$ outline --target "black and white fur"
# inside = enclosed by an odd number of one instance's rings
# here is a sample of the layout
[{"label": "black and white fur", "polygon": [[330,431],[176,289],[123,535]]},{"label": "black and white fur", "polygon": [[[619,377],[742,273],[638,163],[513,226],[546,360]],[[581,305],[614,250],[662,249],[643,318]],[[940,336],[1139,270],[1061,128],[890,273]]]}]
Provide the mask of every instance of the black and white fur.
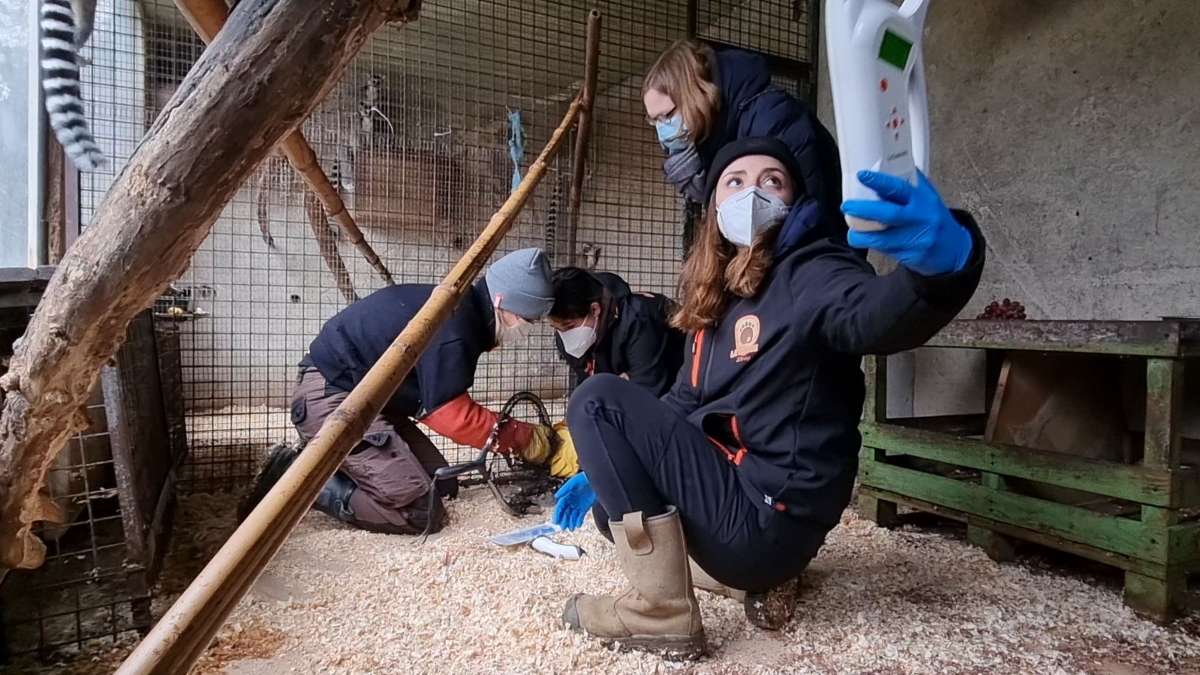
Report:
[{"label": "black and white fur", "polygon": [[80,171],[93,171],[106,164],[106,158],[96,143],[84,114],[79,73],[80,60],[79,51],[91,36],[97,0],[40,0],[40,15],[42,58],[42,81],[50,124],[68,157]]}]

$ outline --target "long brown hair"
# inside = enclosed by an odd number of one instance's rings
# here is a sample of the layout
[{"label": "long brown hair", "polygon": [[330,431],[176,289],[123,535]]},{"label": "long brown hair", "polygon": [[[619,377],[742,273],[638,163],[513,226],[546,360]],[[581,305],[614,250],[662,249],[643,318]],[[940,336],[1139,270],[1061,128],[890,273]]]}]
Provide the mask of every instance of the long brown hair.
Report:
[{"label": "long brown hair", "polygon": [[671,317],[671,325],[682,330],[691,331],[715,325],[733,297],[752,298],[758,291],[771,266],[773,259],[772,253],[780,224],[756,233],[752,246],[739,248],[730,243],[720,234],[716,220],[715,194],[704,215],[699,235],[686,259],[681,273],[682,301],[678,311]]},{"label": "long brown hair", "polygon": [[711,48],[695,40],[679,40],[663,52],[646,74],[641,91],[642,97],[651,89],[659,90],[671,98],[686,124],[693,141],[702,141],[714,129],[720,108],[721,97],[719,89],[713,82],[713,65],[715,61],[715,54]]}]

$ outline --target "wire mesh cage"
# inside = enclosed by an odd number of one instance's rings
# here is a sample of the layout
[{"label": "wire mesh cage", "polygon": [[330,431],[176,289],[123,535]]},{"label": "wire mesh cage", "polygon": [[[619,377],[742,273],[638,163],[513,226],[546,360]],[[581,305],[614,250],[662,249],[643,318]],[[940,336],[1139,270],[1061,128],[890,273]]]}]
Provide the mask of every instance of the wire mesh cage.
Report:
[{"label": "wire mesh cage", "polygon": [[[603,13],[597,93],[577,231],[567,213],[574,156],[569,146],[561,152],[496,255],[532,245],[544,248],[557,266],[573,264],[620,274],[634,290],[675,295],[688,213],[661,173],[662,152],[646,120],[640,94],[642,74],[677,39],[696,36],[716,46],[751,49],[768,57],[779,85],[809,99],[815,91],[815,0],[425,0],[416,22],[380,28],[301,130],[371,246],[398,283],[436,283],[447,273],[510,193],[582,87],[587,15],[592,8]],[[298,363],[327,318],[385,284],[281,155],[271,155],[246,182],[218,218],[187,270],[152,307],[157,338],[176,367],[160,370],[164,416],[173,444],[187,443],[189,458],[178,477],[180,490],[203,491],[235,488],[253,477],[265,449],[297,438],[287,411]],[[77,225],[83,230],[102,197],[205,47],[169,0],[100,0],[83,76],[87,114],[99,143],[112,160],[105,170],[79,175]],[[555,351],[552,331],[543,323],[523,345],[487,353],[477,366],[472,395],[495,410],[516,391],[532,391],[544,400],[553,420],[563,415],[571,380]],[[136,615],[149,596],[122,594],[125,609],[109,611],[103,634],[139,627]],[[120,509],[107,508],[103,492],[87,492],[88,526],[120,528]],[[80,596],[69,635],[80,636],[91,601]],[[474,453],[431,434],[453,464]],[[85,552],[64,549],[62,556],[98,555],[99,530]],[[114,472],[112,468],[84,461],[83,469]]]},{"label": "wire mesh cage", "polygon": [[[172,353],[167,338],[157,334],[148,312],[133,321],[113,365],[105,367],[82,412],[88,421],[85,429],[73,436],[51,466],[45,481],[45,496],[62,517],[56,522],[37,522],[34,532],[46,545],[45,561],[38,569],[9,571],[0,590],[0,660],[34,653],[47,656],[111,640],[125,632],[149,629],[151,592],[163,558],[175,497],[173,475],[186,449],[182,435],[182,400],[163,393],[171,385],[172,357],[160,362],[159,355]],[[0,353],[5,356],[4,372],[15,335],[28,323],[31,305],[18,312],[0,311]],[[0,307],[15,301],[10,284],[0,284]]]},{"label": "wire mesh cage", "polygon": [[[558,264],[575,263],[618,273],[635,289],[673,294],[682,251],[683,216],[680,201],[660,175],[661,154],[640,103],[640,78],[662,49],[690,34],[716,45],[749,48],[770,57],[780,84],[807,97],[814,51],[808,27],[814,3],[804,0],[518,1],[436,0],[424,3],[417,22],[380,29],[302,129],[367,239],[399,283],[436,283],[470,245],[555,127],[582,82],[587,11],[598,8],[604,17],[596,108],[575,251],[568,251],[567,195],[570,189],[571,150],[561,153],[499,253],[527,246],[543,246]],[[185,274],[159,302],[155,314],[178,325],[191,456],[183,481],[186,490],[229,488],[252,476],[264,449],[295,437],[285,411],[297,364],[325,319],[384,283],[315,202],[282,156],[269,157],[229,204]],[[173,4],[164,0],[113,0],[101,3],[85,90],[99,140],[115,159],[109,172],[84,175],[80,201],[84,223],[146,129],[204,49]],[[551,331],[542,325],[523,347],[487,354],[478,366],[473,396],[494,407],[518,389],[540,394],[558,415],[569,386],[567,371],[555,356]],[[461,452],[445,443],[452,462]]]}]

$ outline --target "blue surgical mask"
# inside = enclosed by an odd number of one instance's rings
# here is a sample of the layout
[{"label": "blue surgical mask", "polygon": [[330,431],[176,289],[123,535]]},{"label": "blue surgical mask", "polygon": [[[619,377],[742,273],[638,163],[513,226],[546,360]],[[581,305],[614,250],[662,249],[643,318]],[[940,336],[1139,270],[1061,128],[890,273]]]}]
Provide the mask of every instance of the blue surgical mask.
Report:
[{"label": "blue surgical mask", "polygon": [[738,246],[749,246],[758,232],[769,228],[783,221],[790,209],[781,199],[757,186],[750,186],[728,197],[717,206],[717,218],[719,231],[728,241]]},{"label": "blue surgical mask", "polygon": [[681,113],[677,113],[666,119],[655,120],[655,126],[660,144],[668,151],[675,152],[682,150],[689,146],[691,142],[687,135],[689,131]]}]

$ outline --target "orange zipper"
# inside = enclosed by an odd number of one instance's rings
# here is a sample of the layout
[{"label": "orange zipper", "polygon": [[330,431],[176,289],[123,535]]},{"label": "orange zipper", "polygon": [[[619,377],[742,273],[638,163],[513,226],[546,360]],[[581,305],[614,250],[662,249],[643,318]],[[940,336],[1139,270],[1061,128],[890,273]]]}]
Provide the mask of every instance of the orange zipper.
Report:
[{"label": "orange zipper", "polygon": [[739,450],[733,455],[732,460],[736,466],[740,464],[747,451],[744,443],[741,439],[737,420],[736,416],[731,415],[731,425],[733,435],[739,446]]},{"label": "orange zipper", "polygon": [[694,336],[694,352],[691,376],[692,384],[694,388],[699,386],[699,376],[705,329],[701,328]]}]

